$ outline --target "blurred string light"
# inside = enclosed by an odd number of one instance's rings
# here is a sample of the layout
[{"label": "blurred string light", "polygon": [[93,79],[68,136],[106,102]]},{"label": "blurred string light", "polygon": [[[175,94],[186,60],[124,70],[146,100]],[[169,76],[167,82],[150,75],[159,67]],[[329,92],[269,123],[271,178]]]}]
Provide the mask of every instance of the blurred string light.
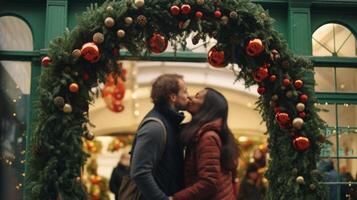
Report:
[{"label": "blurred string light", "polygon": [[[26,175],[24,171],[26,162],[25,158],[22,159],[26,152],[22,147],[24,145],[17,145],[19,144],[15,145],[21,149],[15,150],[16,151],[20,152],[20,158],[11,153],[12,154],[5,155],[4,152],[1,153],[0,160],[6,167],[12,168],[16,171],[20,171],[19,174],[21,174],[21,177],[25,177]],[[22,98],[22,94],[18,85],[16,85],[16,92],[18,92],[18,96],[17,94],[16,97],[11,100],[14,105],[15,110],[19,106],[18,103],[21,103]],[[26,135],[25,130],[17,137],[17,143],[22,144],[24,144]],[[21,182],[19,182],[15,185],[16,190],[21,190],[23,185],[22,182],[24,181],[20,180],[17,180]],[[11,114],[12,118],[13,117],[17,119],[18,115],[16,111]],[[16,162],[20,163],[20,165],[16,167]],[[26,122],[21,122],[22,125],[26,124],[24,123]]]}]

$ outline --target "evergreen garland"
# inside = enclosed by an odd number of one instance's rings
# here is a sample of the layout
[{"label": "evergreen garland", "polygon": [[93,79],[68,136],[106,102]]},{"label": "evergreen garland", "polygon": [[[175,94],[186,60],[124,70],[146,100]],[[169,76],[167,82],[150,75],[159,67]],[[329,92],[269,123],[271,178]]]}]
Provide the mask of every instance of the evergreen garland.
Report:
[{"label": "evergreen garland", "polygon": [[[33,134],[32,151],[29,161],[28,177],[26,186],[27,192],[26,199],[67,199],[71,200],[88,198],[80,179],[81,170],[88,156],[83,150],[82,136],[88,139],[93,139],[86,127],[88,123],[88,104],[92,102],[91,87],[102,81],[109,72],[120,76],[120,70],[115,63],[120,59],[119,50],[125,48],[133,55],[140,55],[163,50],[164,46],[153,47],[150,41],[156,34],[170,41],[175,49],[186,47],[185,40],[192,32],[196,32],[193,43],[213,36],[217,41],[214,51],[224,52],[224,66],[228,64],[237,64],[241,69],[236,78],[245,80],[246,87],[258,84],[261,95],[256,104],[267,126],[269,136],[268,143],[271,158],[266,176],[269,181],[268,199],[274,200],[301,199],[327,199],[324,186],[317,183],[321,180],[321,175],[316,169],[321,146],[324,142],[324,137],[319,133],[324,123],[317,114],[317,110],[314,106],[315,101],[313,69],[310,62],[302,58],[294,56],[287,47],[287,43],[279,33],[272,28],[272,20],[261,6],[246,0],[214,0],[210,1],[198,0],[122,0],[120,1],[108,1],[99,6],[93,5],[80,17],[77,27],[71,31],[66,31],[63,36],[55,39],[50,44],[48,56],[42,63],[48,67],[42,72],[39,89],[39,105],[36,129]],[[97,44],[90,44],[98,47],[100,54],[99,60],[85,59],[83,45],[93,41]],[[254,55],[248,53],[247,48],[254,39],[262,40],[262,51]],[[68,87],[73,83],[77,84],[77,91]],[[183,8],[184,3],[190,6],[189,12],[185,14],[187,7]],[[300,118],[300,124],[295,125],[295,118]],[[297,103],[303,103],[303,109],[298,108]],[[178,6],[182,13],[174,13]]]}]

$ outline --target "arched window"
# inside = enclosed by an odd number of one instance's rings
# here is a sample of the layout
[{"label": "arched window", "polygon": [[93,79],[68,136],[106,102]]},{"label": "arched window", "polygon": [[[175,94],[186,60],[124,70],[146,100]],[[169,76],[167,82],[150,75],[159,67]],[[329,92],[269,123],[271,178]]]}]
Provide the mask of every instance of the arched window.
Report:
[{"label": "arched window", "polygon": [[312,36],[313,56],[328,56],[351,57],[357,57],[356,50],[356,39],[352,32],[349,29],[342,25],[333,23],[329,23],[320,27],[314,32]]}]

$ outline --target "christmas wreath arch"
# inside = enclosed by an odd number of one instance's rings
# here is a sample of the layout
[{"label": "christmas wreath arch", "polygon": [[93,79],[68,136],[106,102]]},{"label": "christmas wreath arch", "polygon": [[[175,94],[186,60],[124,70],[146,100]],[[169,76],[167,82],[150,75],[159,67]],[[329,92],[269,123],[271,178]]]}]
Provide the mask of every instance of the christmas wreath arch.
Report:
[{"label": "christmas wreath arch", "polygon": [[120,76],[121,70],[116,63],[120,58],[119,49],[126,48],[131,54],[139,55],[145,50],[149,53],[159,53],[164,52],[170,40],[175,49],[180,45],[185,46],[184,42],[191,32],[196,33],[191,41],[195,44],[209,37],[216,38],[217,44],[208,53],[208,62],[215,67],[223,67],[229,64],[237,64],[241,70],[237,75],[236,79],[244,79],[247,87],[258,84],[259,99],[257,105],[268,129],[268,145],[271,157],[266,175],[269,181],[268,199],[327,199],[323,185],[317,184],[322,178],[316,167],[321,145],[325,141],[318,130],[325,125],[317,114],[315,104],[313,71],[311,64],[305,59],[294,56],[287,47],[287,43],[272,27],[272,20],[262,6],[243,0],[145,0],[124,0],[120,1],[108,1],[100,6],[92,6],[83,14],[74,30],[65,32],[63,36],[53,40],[49,48],[48,56],[42,59],[42,63],[46,68],[41,77],[39,91],[40,97],[36,129],[34,134],[28,172],[27,199],[86,199],[86,193],[81,183],[80,173],[88,155],[82,149],[82,137],[89,139],[93,137],[86,128],[88,122],[88,105],[92,100],[89,93],[92,86],[103,80],[109,72]]}]

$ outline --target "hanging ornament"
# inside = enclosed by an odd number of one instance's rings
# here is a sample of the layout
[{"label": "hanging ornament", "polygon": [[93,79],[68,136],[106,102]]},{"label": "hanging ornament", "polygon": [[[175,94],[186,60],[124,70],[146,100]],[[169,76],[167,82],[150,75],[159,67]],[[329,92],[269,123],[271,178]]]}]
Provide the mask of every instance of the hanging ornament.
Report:
[{"label": "hanging ornament", "polygon": [[304,112],[300,112],[299,111],[298,116],[303,119],[306,117],[306,113]]},{"label": "hanging ornament", "polygon": [[290,122],[290,118],[288,114],[286,113],[280,112],[276,114],[276,119],[280,125],[286,125]]},{"label": "hanging ornament", "polygon": [[191,12],[191,8],[189,4],[184,4],[181,6],[181,10],[182,14],[186,15],[190,13]]},{"label": "hanging ornament", "polygon": [[146,16],[142,15],[139,15],[137,18],[137,23],[141,26],[145,26],[147,24],[147,20]]},{"label": "hanging ornament", "polygon": [[223,50],[217,50],[215,46],[211,48],[208,53],[208,60],[209,64],[213,66],[214,67],[220,68],[225,67],[225,54]]},{"label": "hanging ornament", "polygon": [[65,102],[64,98],[60,96],[56,96],[58,97],[55,97],[53,101],[56,106],[60,108],[62,108],[64,106]]},{"label": "hanging ornament", "polygon": [[246,48],[246,53],[250,56],[255,57],[259,55],[263,52],[264,48],[263,44],[261,40],[257,38],[250,40]]},{"label": "hanging ornament", "polygon": [[110,12],[114,10],[112,6],[108,6],[107,5],[106,10]]},{"label": "hanging ornament", "polygon": [[91,175],[90,180],[92,184],[96,185],[100,183],[101,181],[101,177],[97,175]]},{"label": "hanging ornament", "polygon": [[283,80],[283,84],[282,82],[283,86],[285,86],[286,87],[290,85],[290,80],[286,78],[284,79]]},{"label": "hanging ornament", "polygon": [[293,95],[293,91],[290,90],[286,92],[286,97],[288,98],[292,98],[294,94]]},{"label": "hanging ornament", "polygon": [[63,112],[67,113],[71,113],[72,111],[72,106],[69,104],[64,104],[63,108]]},{"label": "hanging ornament", "polygon": [[104,35],[102,33],[98,32],[94,34],[93,37],[93,42],[98,45],[99,44],[100,44],[104,42]]},{"label": "hanging ornament", "polygon": [[73,93],[77,93],[79,91],[79,87],[77,83],[71,83],[69,87],[69,91]]},{"label": "hanging ornament", "polygon": [[145,2],[144,0],[135,0],[134,3],[137,8],[140,8],[144,6]]},{"label": "hanging ornament", "polygon": [[195,15],[197,19],[201,19],[203,17],[203,13],[200,11],[196,11]]},{"label": "hanging ornament", "polygon": [[123,106],[121,101],[119,100],[115,100],[113,103],[112,111],[117,112],[122,112],[124,110],[124,106]]},{"label": "hanging ornament", "polygon": [[265,67],[259,67],[259,68],[254,71],[253,70],[252,76],[253,74],[253,79],[257,82],[259,83],[263,81],[269,74],[268,73],[268,69]]},{"label": "hanging ornament", "polygon": [[221,20],[224,25],[227,25],[229,21],[229,18],[227,16],[223,16],[222,15]]},{"label": "hanging ornament", "polygon": [[302,103],[298,103],[296,106],[297,111],[301,112],[305,110],[305,105]]},{"label": "hanging ornament", "polygon": [[296,179],[296,182],[301,185],[302,184],[304,184],[304,178],[302,176],[298,176]]},{"label": "hanging ornament", "polygon": [[275,82],[277,78],[277,76],[275,75],[271,75],[269,78],[270,82]]},{"label": "hanging ornament", "polygon": [[124,98],[126,89],[125,90],[125,85],[123,81],[120,77],[117,77],[117,79],[116,84],[112,74],[108,74],[106,80],[103,90],[102,88],[102,97],[108,108],[112,111],[117,112],[121,112],[118,110],[123,110],[124,108],[125,107],[121,108],[120,107],[117,101],[119,101],[121,106],[121,100]]},{"label": "hanging ornament", "polygon": [[133,23],[133,19],[130,17],[126,17],[124,20],[125,24],[128,26],[132,24]]},{"label": "hanging ornament", "polygon": [[170,11],[172,15],[176,16],[180,14],[180,7],[179,7],[176,5],[172,6],[171,5]]},{"label": "hanging ornament", "polygon": [[74,49],[72,52],[72,56],[77,59],[81,56],[81,50],[78,49]]},{"label": "hanging ornament", "polygon": [[296,89],[298,89],[302,88],[303,84],[303,81],[301,80],[295,80],[294,85]]},{"label": "hanging ornament", "polygon": [[120,38],[124,38],[125,36],[125,31],[121,29],[120,28],[117,32],[117,36]]},{"label": "hanging ornament", "polygon": [[314,191],[316,189],[316,185],[314,184],[310,184],[309,187],[310,190]]},{"label": "hanging ornament", "polygon": [[233,19],[237,19],[238,15],[236,11],[231,11],[229,15],[230,18]]},{"label": "hanging ornament", "polygon": [[47,68],[51,62],[51,60],[49,56],[44,56],[46,57],[43,57],[41,61],[42,65],[42,66]]},{"label": "hanging ornament", "polygon": [[84,134],[84,135],[86,139],[91,141],[94,140],[95,137],[94,134],[88,131],[87,130]]},{"label": "hanging ornament", "polygon": [[300,94],[300,101],[303,101],[301,102],[306,103],[308,99],[308,96],[306,94],[302,94],[301,96]]},{"label": "hanging ornament", "polygon": [[266,92],[266,88],[264,86],[260,86],[259,88],[258,86],[257,92],[261,95],[262,95]]},{"label": "hanging ornament", "polygon": [[274,101],[277,101],[279,98],[277,94],[275,94],[270,98]]},{"label": "hanging ornament", "polygon": [[294,119],[292,123],[293,127],[299,130],[300,129],[301,129],[304,123],[304,120],[302,118],[298,117]]},{"label": "hanging ornament", "polygon": [[206,2],[203,0],[196,0],[196,2],[198,5],[202,5]]},{"label": "hanging ornament", "polygon": [[310,142],[308,138],[301,136],[297,137],[293,140],[293,146],[296,150],[300,151],[304,151],[308,149],[310,146]]},{"label": "hanging ornament", "polygon": [[100,55],[99,50],[96,44],[90,42],[83,45],[81,50],[81,54],[85,59],[86,60],[92,63],[96,62],[100,59]]},{"label": "hanging ornament", "polygon": [[107,28],[110,28],[114,26],[115,24],[115,20],[111,17],[107,17],[104,22],[104,23]]},{"label": "hanging ornament", "polygon": [[270,55],[270,59],[274,62],[278,61],[280,59],[280,55],[278,51],[274,49],[272,51],[271,49]]},{"label": "hanging ornament", "polygon": [[154,53],[161,53],[165,51],[168,45],[168,42],[166,38],[160,34],[158,33],[154,33],[152,37],[151,37],[149,41],[150,51]]},{"label": "hanging ornament", "polygon": [[214,15],[216,18],[220,18],[222,15],[221,11],[220,10],[216,10],[214,13]]}]

